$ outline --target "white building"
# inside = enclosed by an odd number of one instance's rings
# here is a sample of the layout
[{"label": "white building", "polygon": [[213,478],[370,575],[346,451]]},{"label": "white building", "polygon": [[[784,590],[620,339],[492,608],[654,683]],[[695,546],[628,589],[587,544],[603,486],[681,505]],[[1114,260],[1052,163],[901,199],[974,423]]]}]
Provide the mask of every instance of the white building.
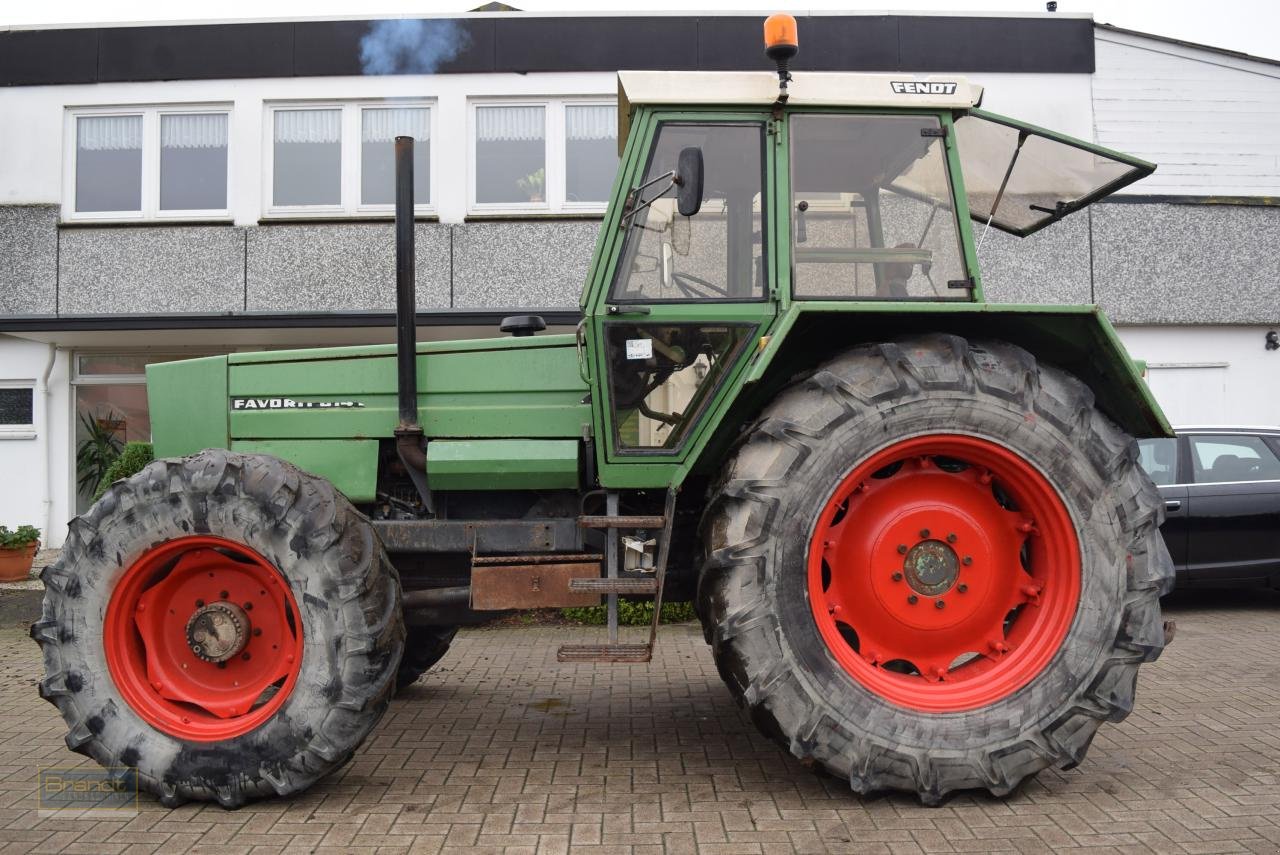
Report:
[{"label": "white building", "polygon": [[[554,324],[572,324],[616,158],[615,71],[620,68],[762,68],[758,16],[551,17],[486,13],[420,22],[309,21],[0,32],[0,475],[0,524],[35,523],[58,546],[77,507],[75,451],[91,424],[132,439],[149,436],[142,368],[146,361],[236,350],[389,341],[394,303],[388,169],[391,134],[408,130],[418,137],[418,297],[422,337],[493,335],[499,318],[515,307],[538,311]],[[1137,357],[1148,360],[1152,385],[1174,422],[1280,423],[1280,396],[1269,395],[1280,352],[1265,350],[1265,335],[1280,324],[1280,215],[1274,205],[1280,183],[1280,63],[1095,25],[1087,16],[974,17],[824,15],[801,18],[801,69],[963,73],[986,88],[985,107],[1161,163],[1154,176],[1022,242],[992,231],[980,252],[988,296],[998,301],[1100,303]],[[427,67],[421,54],[376,50],[383,33],[436,50]]]}]

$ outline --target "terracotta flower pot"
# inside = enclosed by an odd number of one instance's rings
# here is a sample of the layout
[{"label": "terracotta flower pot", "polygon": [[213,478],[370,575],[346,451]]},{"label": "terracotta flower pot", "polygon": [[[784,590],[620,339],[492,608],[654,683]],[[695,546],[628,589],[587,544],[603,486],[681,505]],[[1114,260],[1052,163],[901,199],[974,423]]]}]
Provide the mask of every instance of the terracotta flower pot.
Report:
[{"label": "terracotta flower pot", "polygon": [[24,547],[10,548],[0,548],[0,581],[23,581],[28,579],[34,558],[39,548],[39,542]]}]

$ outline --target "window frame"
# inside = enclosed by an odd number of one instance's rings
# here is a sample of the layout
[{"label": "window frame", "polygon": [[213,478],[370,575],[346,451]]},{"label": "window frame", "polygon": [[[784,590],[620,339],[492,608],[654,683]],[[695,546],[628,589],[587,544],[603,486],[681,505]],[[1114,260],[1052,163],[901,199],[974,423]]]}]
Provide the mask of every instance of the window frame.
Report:
[{"label": "window frame", "polygon": [[[424,108],[428,110],[429,140],[432,144],[428,183],[431,198],[425,201],[415,200],[414,216],[432,216],[436,214],[437,181],[438,101],[434,98],[389,98],[385,99],[367,99],[263,101],[261,219],[388,219],[394,217],[395,204],[365,204],[361,202],[361,177],[362,111],[367,108]],[[339,203],[334,205],[276,205],[274,201],[274,132],[276,111],[340,110]]]},{"label": "window frame", "polygon": [[0,380],[0,389],[24,389],[29,391],[31,395],[32,422],[23,424],[6,424],[0,423],[0,440],[23,440],[36,438],[38,434],[36,422],[37,418],[37,392],[35,380],[16,379],[18,380]]},{"label": "window frame", "polygon": [[[236,123],[234,105],[228,101],[184,103],[69,107],[64,110],[63,143],[63,192],[61,217],[64,222],[88,222],[222,220],[232,220],[231,204],[235,162],[232,154]],[[167,115],[192,115],[196,114],[223,114],[227,116],[227,182],[225,190],[226,205],[220,209],[160,209],[161,151],[161,117]],[[80,212],[76,210],[76,180],[79,154],[77,124],[78,118],[139,116],[142,120],[142,150],[140,200],[141,206],[138,210]]]},{"label": "window frame", "polygon": [[[599,106],[617,110],[617,99],[606,96],[555,96],[535,97],[477,96],[467,98],[466,150],[467,154],[467,216],[510,215],[554,216],[568,214],[603,215],[607,210],[612,187],[604,192],[605,198],[597,202],[572,202],[567,200],[568,161],[567,138],[567,108],[571,106]],[[544,159],[544,201],[540,203],[477,203],[476,182],[478,173],[477,136],[477,109],[481,107],[526,107],[540,106],[545,110]]]}]

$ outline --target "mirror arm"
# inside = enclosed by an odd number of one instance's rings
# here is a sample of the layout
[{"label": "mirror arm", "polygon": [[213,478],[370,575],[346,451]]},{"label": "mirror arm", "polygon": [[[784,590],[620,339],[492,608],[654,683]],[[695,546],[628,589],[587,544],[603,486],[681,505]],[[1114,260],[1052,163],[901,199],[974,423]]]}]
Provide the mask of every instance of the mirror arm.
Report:
[{"label": "mirror arm", "polygon": [[[665,195],[671,188],[680,182],[674,169],[633,188],[628,194],[628,199],[632,200],[634,206],[621,216],[619,223],[619,228],[625,228],[630,220],[634,219],[636,215],[650,207],[658,199]],[[672,181],[662,192],[648,199],[635,204],[636,200],[640,200],[642,191],[664,180]]]}]

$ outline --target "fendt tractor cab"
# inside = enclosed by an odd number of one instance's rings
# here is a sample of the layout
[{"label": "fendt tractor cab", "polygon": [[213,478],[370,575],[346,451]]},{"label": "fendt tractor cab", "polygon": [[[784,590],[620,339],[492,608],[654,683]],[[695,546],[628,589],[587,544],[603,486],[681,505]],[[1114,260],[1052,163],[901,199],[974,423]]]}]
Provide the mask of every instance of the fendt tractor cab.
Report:
[{"label": "fendt tractor cab", "polygon": [[172,803],[201,798],[236,807],[251,798],[299,792],[349,759],[380,717],[397,685],[412,682],[444,654],[456,629],[510,609],[608,603],[609,643],[561,647],[560,661],[648,662],[659,612],[646,641],[622,644],[617,631],[618,597],[693,599],[723,679],[761,728],[802,760],[847,780],[855,793],[904,789],[930,804],[968,787],[1004,795],[1041,768],[1079,763],[1100,723],[1129,714],[1139,664],[1156,658],[1167,642],[1157,600],[1172,582],[1157,493],[1137,464],[1134,437],[1167,436],[1170,429],[1098,308],[984,303],[978,248],[988,227],[1025,236],[1152,172],[1153,164],[980,110],[981,89],[960,77],[786,72],[796,44],[794,19],[774,16],[765,28],[778,72],[624,72],[619,75],[621,165],[584,289],[577,334],[543,334],[539,317],[508,318],[505,337],[416,344],[414,332],[411,139],[397,140],[397,345],[244,353],[151,366],[147,382],[157,459],[73,521],[59,562],[45,571],[44,616],[33,628],[48,670],[39,688],[68,722],[67,744]]}]

